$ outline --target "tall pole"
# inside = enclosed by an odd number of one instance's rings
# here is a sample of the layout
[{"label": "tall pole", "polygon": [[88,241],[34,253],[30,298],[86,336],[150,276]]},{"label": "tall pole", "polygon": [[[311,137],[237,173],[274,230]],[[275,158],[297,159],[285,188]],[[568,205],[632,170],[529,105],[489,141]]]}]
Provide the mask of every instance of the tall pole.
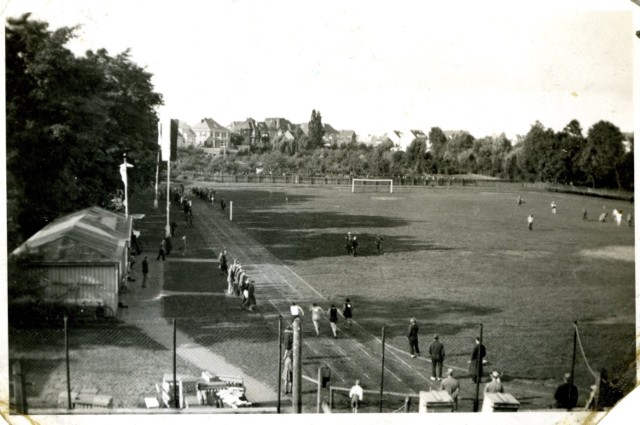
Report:
[{"label": "tall pole", "polygon": [[277,386],[278,390],[277,403],[277,413],[280,414],[281,402],[281,385],[282,379],[281,381],[282,371],[282,322],[283,316],[279,314],[278,319],[278,353],[279,351],[278,360],[278,370],[277,381],[278,385]]},{"label": "tall pole", "polygon": [[177,375],[176,364],[177,357],[176,355],[177,351],[176,336],[177,335],[176,330],[176,319],[173,319],[173,375],[174,397],[174,407],[180,408],[180,405],[178,395]]},{"label": "tall pole", "polygon": [[381,370],[380,387],[379,410],[380,413],[382,413],[383,401],[384,379],[385,359],[385,335],[386,325],[382,325],[382,363]]},{"label": "tall pole", "polygon": [[69,410],[72,410],[71,393],[70,374],[69,355],[68,332],[68,318],[65,314],[64,319],[64,330],[65,352],[66,371],[67,397],[67,405]]},{"label": "tall pole", "polygon": [[158,193],[159,175],[160,155],[160,151],[158,151],[157,158],[156,176],[155,181],[154,203],[154,208],[158,208]]},{"label": "tall pole", "polygon": [[293,376],[292,391],[293,413],[296,414],[302,413],[301,390],[301,377],[302,373],[301,368],[301,348],[302,342],[300,318],[296,317],[293,322]]},{"label": "tall pole", "polygon": [[170,235],[170,156],[167,160],[167,191],[166,214],[166,222],[165,235],[168,236]]},{"label": "tall pole", "polygon": [[125,216],[128,217],[128,210],[129,212],[128,203],[128,195],[127,168],[128,166],[126,158],[126,153],[127,152],[123,153],[123,166],[122,164],[123,170],[122,177],[124,185],[124,196],[125,212]]},{"label": "tall pole", "polygon": [[234,220],[233,219],[233,201],[230,201],[230,209],[229,207],[230,215],[230,221]]},{"label": "tall pole", "polygon": [[574,378],[574,374],[576,357],[577,339],[577,321],[574,321],[574,325],[573,346],[573,350],[571,368],[569,382],[569,392],[568,399],[571,401],[572,397]]},{"label": "tall pole", "polygon": [[475,374],[477,378],[475,388],[475,395],[473,409],[474,412],[477,412],[479,407],[479,394],[480,382],[482,377],[480,373],[482,366],[483,356],[482,358],[483,336],[483,326],[484,325],[480,324],[480,328],[479,341],[478,351],[476,361],[476,367]]}]

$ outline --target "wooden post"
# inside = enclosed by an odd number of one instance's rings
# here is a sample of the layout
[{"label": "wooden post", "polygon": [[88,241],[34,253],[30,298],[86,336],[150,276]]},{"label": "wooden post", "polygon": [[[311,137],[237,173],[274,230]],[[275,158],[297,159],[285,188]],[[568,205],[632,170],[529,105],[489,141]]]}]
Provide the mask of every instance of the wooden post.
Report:
[{"label": "wooden post", "polygon": [[334,406],[334,392],[333,388],[330,387],[329,390],[329,405],[331,410],[333,410]]},{"label": "wooden post", "polygon": [[278,365],[277,386],[278,390],[277,403],[277,413],[280,414],[281,404],[281,388],[282,378],[281,380],[282,372],[282,322],[283,316],[279,314],[278,319],[278,353],[279,351],[278,360]]},{"label": "wooden post", "polygon": [[22,374],[20,359],[13,364],[12,371],[12,379],[14,391],[15,399],[15,408],[18,413],[24,415],[28,415],[28,409],[27,402],[26,391],[23,373]]},{"label": "wooden post", "polygon": [[64,320],[64,330],[65,352],[66,373],[67,393],[67,407],[70,411],[72,408],[71,394],[70,373],[69,355],[68,332],[68,318],[65,313]]},{"label": "wooden post", "polygon": [[407,413],[410,411],[411,403],[411,397],[407,396],[404,401],[404,412]]},{"label": "wooden post", "polygon": [[301,377],[302,373],[301,366],[301,348],[302,344],[301,325],[301,321],[299,317],[296,317],[293,322],[293,376],[292,391],[293,413],[296,414],[302,413],[301,386]]},{"label": "wooden post", "polygon": [[316,413],[320,413],[321,411],[322,389],[322,371],[323,367],[322,366],[318,368],[317,381],[317,400]]},{"label": "wooden post", "polygon": [[173,319],[173,375],[174,397],[174,407],[180,408],[179,395],[178,391],[177,378],[176,362],[177,358],[177,347],[176,334],[177,336],[176,327],[176,319]]},{"label": "wooden post", "polygon": [[473,406],[473,411],[478,413],[479,405],[479,394],[480,382],[482,377],[480,373],[480,369],[482,368],[482,360],[483,362],[482,353],[482,346],[483,326],[484,325],[480,324],[480,328],[479,343],[477,360],[475,374],[477,378],[475,388],[475,394]]},{"label": "wooden post", "polygon": [[569,390],[568,399],[570,400],[572,399],[572,395],[574,379],[575,363],[576,359],[577,337],[577,321],[574,321],[574,325],[573,346],[573,350],[571,368],[569,382]]},{"label": "wooden post", "polygon": [[379,408],[379,412],[382,413],[383,399],[384,379],[385,357],[385,333],[386,325],[382,325],[382,359],[380,385],[380,393]]},{"label": "wooden post", "polygon": [[230,201],[230,210],[229,208],[230,214],[230,221],[234,220],[233,219],[233,201]]}]

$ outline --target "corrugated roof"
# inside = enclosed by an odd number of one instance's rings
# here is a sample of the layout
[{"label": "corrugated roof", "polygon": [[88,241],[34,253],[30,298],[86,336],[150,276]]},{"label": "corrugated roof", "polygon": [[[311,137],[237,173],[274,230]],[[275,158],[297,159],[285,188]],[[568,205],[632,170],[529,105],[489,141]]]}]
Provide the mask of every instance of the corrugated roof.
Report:
[{"label": "corrugated roof", "polygon": [[12,253],[19,256],[28,253],[37,253],[43,262],[86,261],[117,261],[121,258],[132,229],[132,218],[97,207],[91,207],[57,219],[35,234]]}]

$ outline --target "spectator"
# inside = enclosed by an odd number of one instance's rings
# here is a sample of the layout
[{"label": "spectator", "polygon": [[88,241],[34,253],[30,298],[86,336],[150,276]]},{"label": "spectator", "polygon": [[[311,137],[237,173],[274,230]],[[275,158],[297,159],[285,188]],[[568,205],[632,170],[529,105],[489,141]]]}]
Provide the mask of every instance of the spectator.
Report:
[{"label": "spectator", "polygon": [[157,260],[160,260],[161,257],[164,262],[165,260],[165,252],[166,246],[165,248],[166,242],[166,241],[164,238],[159,245],[159,250],[157,258]]},{"label": "spectator", "polygon": [[499,372],[494,370],[491,374],[491,379],[493,380],[486,385],[484,389],[484,393],[503,393],[504,391],[502,383],[500,381],[500,376]]},{"label": "spectator", "polygon": [[554,395],[555,401],[556,399],[555,407],[558,408],[570,410],[576,407],[578,399],[578,390],[576,386],[571,382],[571,374],[567,372],[564,376],[564,382],[556,390]]},{"label": "spectator", "polygon": [[474,383],[481,382],[483,373],[483,369],[482,371],[484,357],[486,356],[486,349],[483,344],[480,343],[480,339],[479,337],[475,339],[475,346],[472,352],[470,363],[470,370],[469,370],[472,375],[472,380]]},{"label": "spectator", "polygon": [[454,411],[457,411],[458,407],[458,397],[460,389],[459,382],[455,378],[453,369],[449,368],[447,371],[447,377],[441,382],[440,389],[446,391],[452,398],[454,402]]},{"label": "spectator", "polygon": [[226,249],[223,249],[220,253],[218,258],[219,262],[219,268],[220,272],[224,275],[228,275],[227,256],[226,258],[227,253]]},{"label": "spectator", "polygon": [[360,380],[356,380],[355,385],[351,388],[349,393],[349,397],[351,401],[351,406],[353,413],[358,413],[359,405],[363,398],[363,390],[360,384]]},{"label": "spectator", "polygon": [[288,352],[290,353],[285,356],[282,378],[284,382],[284,386],[285,394],[290,394],[292,390],[293,371],[292,366],[292,360],[291,351]]},{"label": "spectator", "polygon": [[149,271],[148,258],[149,257],[145,256],[142,262],[142,269],[143,277],[142,284],[142,288],[146,288],[147,279]]},{"label": "spectator", "polygon": [[417,323],[415,318],[411,318],[407,333],[407,337],[409,342],[410,354],[412,358],[420,355],[418,336],[419,330]]},{"label": "spectator", "polygon": [[442,380],[442,371],[443,363],[445,356],[445,352],[443,344],[439,340],[439,335],[435,334],[433,338],[433,342],[430,344],[429,349],[432,365],[432,373],[431,380]]}]

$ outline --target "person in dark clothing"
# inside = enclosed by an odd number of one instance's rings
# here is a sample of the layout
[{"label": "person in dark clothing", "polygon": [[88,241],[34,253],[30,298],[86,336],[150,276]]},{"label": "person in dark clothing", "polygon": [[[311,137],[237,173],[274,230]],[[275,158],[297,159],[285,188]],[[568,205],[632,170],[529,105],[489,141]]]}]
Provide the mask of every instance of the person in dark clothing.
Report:
[{"label": "person in dark clothing", "polygon": [[379,235],[376,235],[375,243],[376,245],[377,252],[379,255],[382,251],[382,242],[383,238]]},{"label": "person in dark clothing", "polygon": [[353,236],[352,243],[351,241],[352,247],[352,253],[354,257],[357,256],[357,249],[359,245],[356,236]]},{"label": "person in dark clothing", "polygon": [[175,236],[175,232],[178,225],[177,224],[175,221],[176,220],[172,220],[170,224],[170,232],[171,236]]},{"label": "person in dark clothing", "polygon": [[345,237],[345,245],[347,252],[348,256],[352,254],[352,241],[351,232],[348,232],[346,236]]},{"label": "person in dark clothing", "polygon": [[226,202],[223,197],[220,202],[221,208],[222,211],[224,212],[226,206]]},{"label": "person in dark clothing", "polygon": [[226,255],[226,251],[224,248],[223,250],[219,255],[219,269],[221,273],[221,274],[226,275],[228,274],[228,268]]},{"label": "person in dark clothing", "polygon": [[145,256],[142,262],[142,269],[143,277],[142,284],[142,288],[146,288],[147,279],[149,271],[148,258],[149,257]]},{"label": "person in dark clothing", "polygon": [[165,258],[166,251],[165,253],[166,247],[166,241],[167,240],[163,239],[160,244],[158,253],[157,260],[160,260],[161,257],[163,261],[167,258]]},{"label": "person in dark clothing", "polygon": [[429,345],[429,352],[431,357],[432,365],[432,371],[431,380],[442,380],[442,371],[443,363],[445,356],[445,352],[443,344],[439,340],[439,335],[435,334],[433,338],[433,342]]},{"label": "person in dark clothing", "polygon": [[171,237],[169,236],[168,235],[165,239],[165,252],[167,256],[170,255],[170,254],[172,250],[172,246]]},{"label": "person in dark clothing", "polygon": [[337,339],[337,327],[338,315],[338,311],[334,304],[331,304],[331,306],[329,310],[329,317],[330,325],[335,339],[336,337]]},{"label": "person in dark clothing", "polygon": [[474,383],[481,382],[483,373],[482,366],[483,368],[483,360],[486,355],[486,349],[484,345],[480,343],[480,338],[475,338],[475,346],[472,353],[470,362],[470,368],[469,370],[472,376],[472,380]]},{"label": "person in dark clothing", "polygon": [[408,338],[411,357],[414,358],[420,355],[418,335],[419,329],[415,318],[410,318],[410,324],[408,328],[407,337]]},{"label": "person in dark clothing", "polygon": [[559,386],[556,390],[554,396],[556,402],[555,407],[558,408],[570,410],[576,407],[578,399],[578,390],[576,386],[571,382],[571,374],[567,373],[564,376],[564,383]]},{"label": "person in dark clothing", "polygon": [[345,319],[347,327],[351,327],[352,322],[353,308],[349,298],[347,298],[343,306],[343,315]]}]

